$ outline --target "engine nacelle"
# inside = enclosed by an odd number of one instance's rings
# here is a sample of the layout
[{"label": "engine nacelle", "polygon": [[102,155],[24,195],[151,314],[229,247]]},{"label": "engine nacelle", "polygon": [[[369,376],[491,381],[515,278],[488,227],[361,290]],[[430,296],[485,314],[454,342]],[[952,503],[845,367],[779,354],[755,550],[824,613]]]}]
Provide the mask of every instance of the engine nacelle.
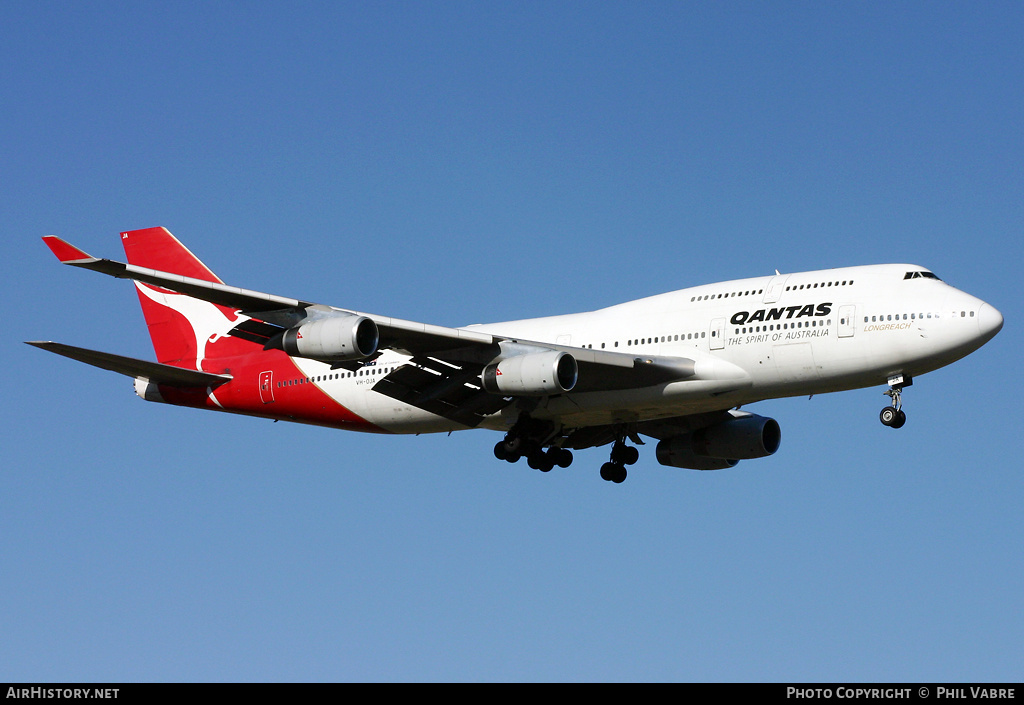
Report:
[{"label": "engine nacelle", "polygon": [[574,357],[566,352],[549,351],[516,355],[491,364],[484,369],[481,377],[484,388],[489,393],[519,396],[547,396],[568,392],[574,387],[578,378],[578,366]]},{"label": "engine nacelle", "polygon": [[746,459],[765,457],[773,454],[778,450],[781,440],[781,431],[778,423],[773,419],[752,414],[745,414],[699,430],[691,434],[693,450],[698,455],[717,458]]},{"label": "engine nacelle", "polygon": [[313,320],[285,331],[282,341],[282,348],[288,355],[326,361],[341,361],[362,359],[374,354],[377,350],[379,342],[379,333],[375,322],[367,317],[344,314],[339,314]]},{"label": "engine nacelle", "polygon": [[777,422],[773,419],[751,414],[741,414],[720,423],[689,433],[662,440],[657,447],[657,460],[663,465],[704,470],[722,469],[735,466],[740,459],[750,459],[768,456],[776,452],[781,442],[781,431]]},{"label": "engine nacelle", "polygon": [[699,470],[714,470],[730,468],[738,464],[738,459],[722,459],[696,455],[693,450],[690,433],[659,441],[656,450],[656,456],[659,463],[667,466]]}]

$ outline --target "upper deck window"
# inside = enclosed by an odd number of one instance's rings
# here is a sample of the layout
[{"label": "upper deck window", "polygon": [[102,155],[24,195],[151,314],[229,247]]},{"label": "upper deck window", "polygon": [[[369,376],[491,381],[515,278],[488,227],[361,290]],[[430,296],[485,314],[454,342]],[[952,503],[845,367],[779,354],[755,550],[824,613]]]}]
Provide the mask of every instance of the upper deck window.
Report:
[{"label": "upper deck window", "polygon": [[941,281],[941,279],[931,272],[922,270],[923,271],[914,271],[906,273],[904,279],[922,278],[926,278],[933,279]]}]

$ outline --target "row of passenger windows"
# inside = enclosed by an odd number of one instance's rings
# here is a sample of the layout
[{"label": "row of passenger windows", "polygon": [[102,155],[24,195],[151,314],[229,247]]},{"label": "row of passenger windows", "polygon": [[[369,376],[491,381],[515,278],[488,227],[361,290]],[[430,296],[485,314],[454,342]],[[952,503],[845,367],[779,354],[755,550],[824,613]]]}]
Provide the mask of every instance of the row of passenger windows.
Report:
[{"label": "row of passenger windows", "polygon": [[[812,320],[738,328],[734,329],[736,334],[758,333],[805,328],[832,326],[832,319],[823,320],[813,319]],[[642,345],[655,343],[692,341],[706,338],[707,332],[674,335],[627,340],[626,346]],[[936,319],[940,318],[939,313],[911,313],[903,314],[864,316],[864,323],[899,320]],[[975,317],[975,311],[960,311],[960,317]],[[595,345],[589,344],[582,346],[591,350]],[[619,342],[615,341],[612,347],[619,348]],[[601,342],[600,349],[606,349],[606,344]],[[844,282],[838,285],[848,284]]]},{"label": "row of passenger windows", "polygon": [[854,284],[854,280],[844,280],[840,281],[816,283],[787,286],[785,291],[819,288],[823,288],[835,286],[845,286]]},{"label": "row of passenger windows", "polygon": [[906,320],[930,319],[934,318],[938,319],[940,317],[938,313],[921,313],[917,314],[913,313],[909,314],[902,314],[870,316],[870,321],[868,316],[864,316],[864,323],[873,322],[878,322]]},{"label": "row of passenger windows", "polygon": [[[795,329],[824,327],[833,325],[831,319],[823,320],[814,319],[807,321],[735,328],[735,334],[761,333]],[[628,340],[627,346],[701,339],[706,338],[707,332],[694,333]],[[899,320],[940,319],[940,313],[911,313],[903,314],[864,316],[864,323]],[[975,311],[960,311],[960,317],[975,317]],[[602,343],[599,348],[604,349],[606,344]],[[618,347],[619,343],[615,342],[613,347]],[[592,344],[584,347],[593,348]]]},{"label": "row of passenger windows", "polygon": [[831,326],[831,319],[823,320],[814,319],[807,321],[799,321],[791,323],[771,324],[767,325],[738,328],[734,329],[736,334],[757,333],[777,331],[804,328]]},{"label": "row of passenger windows", "polygon": [[756,290],[749,290],[741,292],[722,293],[691,297],[691,302],[711,300],[736,297],[741,296],[759,295],[763,293],[764,289],[760,289]]},{"label": "row of passenger windows", "polygon": [[279,381],[276,386],[279,388],[311,383],[315,383],[364,376],[373,376],[378,375],[382,376],[388,374],[396,368],[392,367],[389,368],[385,367],[367,366],[355,371],[339,372],[311,377],[297,378],[284,381]]},{"label": "row of passenger windows", "polygon": [[701,339],[706,337],[706,330],[698,333],[690,333],[675,335],[661,336],[660,339],[656,336],[652,338],[651,337],[638,339],[627,340],[626,346],[641,345],[662,342],[674,342]]},{"label": "row of passenger windows", "polygon": [[[870,322],[868,316],[864,316],[864,323],[906,320],[912,320],[937,319],[941,318],[939,313],[905,313],[901,314],[870,316]],[[970,311],[962,310],[958,316],[962,318],[975,317],[975,311]],[[953,318],[957,317],[956,312],[953,312]]]},{"label": "row of passenger windows", "polygon": [[[689,333],[673,335],[648,337],[649,338],[633,339],[627,340],[626,346],[635,346],[660,343],[671,342],[691,341],[706,338],[707,332],[703,331],[698,333]],[[594,344],[587,344],[582,347],[593,350]],[[606,343],[600,343],[600,349],[606,349]],[[615,341],[612,346],[615,348],[619,347],[619,342]]]},{"label": "row of passenger windows", "polygon": [[[719,294],[699,295],[691,297],[690,302],[704,301],[763,294],[764,289],[757,289]],[[785,291],[795,291],[808,289],[846,286],[854,284],[854,280],[838,280],[833,281],[794,285],[787,286]],[[926,273],[921,273],[921,276],[926,276]]]}]

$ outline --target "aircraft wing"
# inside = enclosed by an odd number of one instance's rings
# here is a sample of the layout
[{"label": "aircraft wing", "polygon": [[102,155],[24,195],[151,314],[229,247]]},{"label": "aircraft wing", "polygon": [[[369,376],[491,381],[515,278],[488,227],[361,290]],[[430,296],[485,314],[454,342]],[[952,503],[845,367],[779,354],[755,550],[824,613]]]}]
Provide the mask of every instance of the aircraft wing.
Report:
[{"label": "aircraft wing", "polygon": [[[397,400],[472,427],[479,425],[486,416],[497,412],[514,401],[515,397],[497,395],[483,390],[480,379],[486,362],[463,359],[463,355],[448,357],[441,353],[414,356],[410,362],[389,374],[374,385],[373,390]],[[635,388],[694,378],[694,361],[682,358],[642,359],[623,354],[539,343],[529,343],[530,347],[545,348],[568,352],[578,359],[579,380],[571,393]],[[487,355],[493,356],[500,351],[500,343]]]},{"label": "aircraft wing", "polygon": [[[274,333],[297,323],[313,312],[337,312],[365,316],[374,320],[380,332],[382,345],[411,353],[447,350],[468,345],[489,345],[495,342],[493,336],[479,332],[420,323],[322,305],[292,298],[278,296],[150,269],[111,260],[93,257],[56,236],[45,236],[43,240],[62,263],[103,273],[118,278],[131,279],[240,311],[244,315],[274,327]],[[256,326],[249,326],[250,330],[238,336],[248,339],[245,333],[258,337],[263,337]],[[272,333],[270,329],[262,328],[262,334]]]},{"label": "aircraft wing", "polygon": [[[499,410],[514,399],[485,392],[480,385],[480,375],[484,367],[502,356],[503,345],[519,345],[566,352],[575,357],[580,375],[572,393],[636,388],[683,380],[705,378],[709,371],[699,375],[696,360],[679,357],[636,356],[626,353],[565,346],[519,339],[461,328],[451,328],[382,316],[229,286],[219,281],[207,281],[92,256],[56,236],[47,236],[42,239],[62,263],[154,286],[232,309],[249,318],[231,330],[230,335],[265,345],[285,330],[312,316],[335,312],[370,317],[378,327],[381,349],[391,349],[412,356],[411,362],[388,375],[373,388],[380,393],[474,427],[486,416]],[[363,363],[339,363],[343,368]],[[62,353],[50,345],[49,350]]]}]

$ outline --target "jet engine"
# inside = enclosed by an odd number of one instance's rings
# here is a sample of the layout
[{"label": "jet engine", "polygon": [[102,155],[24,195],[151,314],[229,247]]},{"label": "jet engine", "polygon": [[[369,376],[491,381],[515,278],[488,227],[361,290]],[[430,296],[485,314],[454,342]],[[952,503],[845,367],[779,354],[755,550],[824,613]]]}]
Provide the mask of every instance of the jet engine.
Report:
[{"label": "jet engine", "polygon": [[689,433],[676,436],[660,441],[656,450],[657,459],[662,465],[703,470],[722,469],[735,466],[740,459],[750,459],[768,456],[777,451],[781,440],[781,432],[778,423],[773,419],[752,414],[742,414],[714,425]]},{"label": "jet engine", "polygon": [[713,470],[731,468],[738,464],[739,459],[720,459],[697,455],[692,447],[690,434],[685,434],[660,441],[656,448],[656,456],[659,463],[666,466],[700,470]]},{"label": "jet engine", "polygon": [[347,314],[340,314],[315,319],[285,331],[282,341],[282,348],[288,355],[324,361],[342,361],[363,359],[372,355],[377,351],[379,340],[379,332],[373,320],[366,317]]},{"label": "jet engine", "polygon": [[496,394],[523,396],[547,396],[568,392],[575,386],[578,376],[578,366],[574,357],[567,352],[551,351],[521,354],[508,357],[485,367],[481,375],[484,390]]}]

